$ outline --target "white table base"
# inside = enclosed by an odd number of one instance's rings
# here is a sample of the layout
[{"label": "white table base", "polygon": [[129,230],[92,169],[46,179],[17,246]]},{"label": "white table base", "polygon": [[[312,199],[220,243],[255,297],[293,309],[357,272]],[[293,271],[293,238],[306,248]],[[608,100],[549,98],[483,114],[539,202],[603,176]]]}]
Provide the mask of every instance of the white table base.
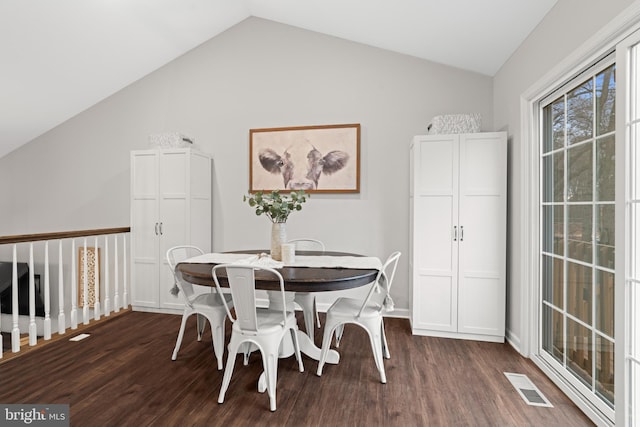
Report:
[{"label": "white table base", "polygon": [[[306,333],[297,329],[297,335],[300,351],[312,359],[319,361],[320,358],[321,348],[316,346],[312,338]],[[283,336],[279,351],[280,358],[286,358],[291,356],[295,353],[291,335],[288,333]],[[280,291],[267,291],[269,299],[269,309],[282,310],[282,299]],[[288,311],[293,311],[295,292],[285,292],[285,303]],[[335,350],[330,349],[328,353],[326,363],[336,364],[339,363],[340,354]],[[266,381],[265,374],[263,371],[258,381],[258,391],[262,393],[266,391]]]}]

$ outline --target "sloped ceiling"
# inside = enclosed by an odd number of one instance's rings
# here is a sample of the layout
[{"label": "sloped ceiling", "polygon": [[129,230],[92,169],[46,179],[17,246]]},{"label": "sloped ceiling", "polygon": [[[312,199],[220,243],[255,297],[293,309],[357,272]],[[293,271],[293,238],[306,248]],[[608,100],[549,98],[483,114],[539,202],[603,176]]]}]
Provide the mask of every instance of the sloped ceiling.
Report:
[{"label": "sloped ceiling", "polygon": [[254,16],[298,27],[492,76],[558,0],[54,0],[0,0],[0,158],[10,152],[248,17]]}]

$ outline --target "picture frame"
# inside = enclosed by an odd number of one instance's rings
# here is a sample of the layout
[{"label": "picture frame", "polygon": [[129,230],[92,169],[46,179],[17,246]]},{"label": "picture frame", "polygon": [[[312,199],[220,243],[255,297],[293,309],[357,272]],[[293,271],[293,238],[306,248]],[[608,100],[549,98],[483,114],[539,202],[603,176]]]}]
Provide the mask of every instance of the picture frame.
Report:
[{"label": "picture frame", "polygon": [[275,190],[284,191],[303,190],[308,193],[358,193],[360,189],[360,124],[337,124],[327,125],[250,129],[250,193]]}]

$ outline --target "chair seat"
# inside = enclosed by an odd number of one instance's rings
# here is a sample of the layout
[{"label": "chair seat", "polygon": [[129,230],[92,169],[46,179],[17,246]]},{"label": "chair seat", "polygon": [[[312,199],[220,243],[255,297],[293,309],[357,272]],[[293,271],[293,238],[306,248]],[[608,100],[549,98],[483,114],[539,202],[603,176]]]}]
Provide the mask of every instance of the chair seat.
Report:
[{"label": "chair seat", "polygon": [[[224,310],[224,306],[218,294],[210,292],[198,295],[192,302],[192,306],[196,309],[203,308],[205,309],[209,307],[219,307]],[[227,303],[232,304],[232,299],[231,295],[227,294],[223,294],[223,296],[227,302]]]},{"label": "chair seat", "polygon": [[[327,311],[327,315],[350,317],[355,317],[360,310],[363,304],[362,300],[354,299],[355,298],[339,297]],[[376,317],[380,315],[380,307],[376,303],[368,302],[362,312],[360,318],[365,318]]]},{"label": "chair seat", "polygon": [[[283,325],[283,320],[282,311],[277,311],[264,308],[257,308],[256,313],[259,327],[258,328],[258,334],[264,335],[281,332],[286,327],[296,323],[295,315],[291,312],[287,312],[286,325]],[[240,327],[238,322],[234,322],[233,328],[239,332],[241,331]],[[242,332],[246,335],[247,331]]]}]

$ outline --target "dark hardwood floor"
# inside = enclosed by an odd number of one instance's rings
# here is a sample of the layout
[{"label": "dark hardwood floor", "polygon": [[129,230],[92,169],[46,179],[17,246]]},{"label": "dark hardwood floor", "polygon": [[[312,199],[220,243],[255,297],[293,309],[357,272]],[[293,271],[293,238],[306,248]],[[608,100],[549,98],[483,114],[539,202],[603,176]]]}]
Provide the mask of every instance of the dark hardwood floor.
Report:
[{"label": "dark hardwood floor", "polygon": [[[326,365],[322,377],[316,377],[317,361],[304,357],[305,373],[298,372],[295,357],[279,360],[276,413],[270,412],[268,396],[257,392],[256,383],[262,368],[260,356],[253,354],[247,367],[239,356],[224,405],[217,402],[223,372],[216,369],[208,327],[202,342],[195,340],[195,316],[189,320],[182,347],[176,361],[170,359],[180,322],[180,316],[131,312],[89,328],[90,337],[77,343],[63,339],[0,364],[0,403],[70,403],[71,426],[384,426],[583,426],[593,424],[527,359],[523,358],[508,345],[437,338],[411,336],[408,319],[385,319],[391,359],[385,361],[388,383],[381,385],[365,331],[348,324],[340,348],[341,360],[338,365]],[[502,372],[525,373],[553,404],[553,408],[527,406]],[[321,330],[316,329],[316,342],[320,342]]]}]

